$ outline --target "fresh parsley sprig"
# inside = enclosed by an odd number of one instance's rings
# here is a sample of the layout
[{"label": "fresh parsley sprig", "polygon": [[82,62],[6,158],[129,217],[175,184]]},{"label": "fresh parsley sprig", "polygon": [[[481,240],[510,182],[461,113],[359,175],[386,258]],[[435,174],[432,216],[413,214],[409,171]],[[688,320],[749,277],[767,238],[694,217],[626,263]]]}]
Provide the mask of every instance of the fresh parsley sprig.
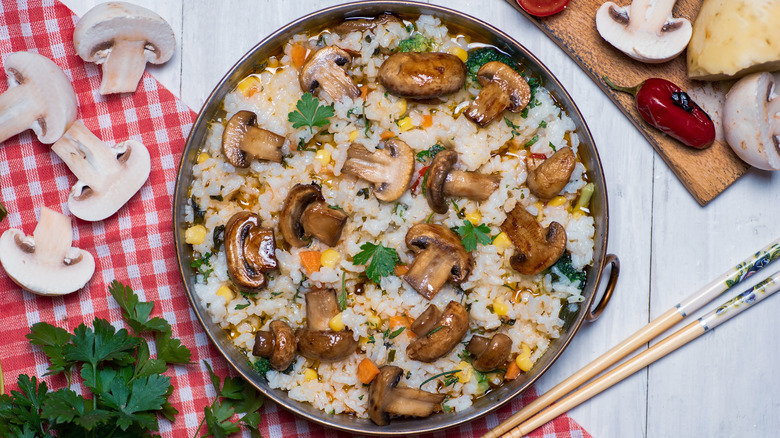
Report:
[{"label": "fresh parsley sprig", "polygon": [[[124,319],[133,331],[132,335],[126,328],[117,329],[107,320],[96,318],[90,327],[81,323],[72,334],[63,329],[44,322],[35,323],[27,337],[33,345],[39,345],[50,361],[47,376],[62,373],[70,380],[74,369],[81,370],[78,374],[91,394],[89,399],[66,387],[52,392],[44,381],[23,374],[18,377],[19,390],[0,397],[0,436],[46,437],[61,436],[107,437],[118,436],[149,437],[159,429],[158,416],[162,416],[172,421],[178,412],[169,402],[173,389],[170,377],[163,375],[169,364],[190,362],[190,350],[173,337],[170,324],[161,318],[149,318],[154,304],[140,301],[138,296],[129,288],[116,281],[110,285],[110,291],[120,305]],[[156,333],[157,358],[151,357],[149,343],[140,335],[143,331]]]},{"label": "fresh parsley sprig", "polygon": [[329,118],[335,115],[334,108],[330,105],[321,105],[319,100],[309,92],[303,94],[296,104],[296,110],[288,114],[288,121],[293,123],[293,128],[297,129],[304,127],[309,127],[312,134],[315,127],[323,127],[329,123]]},{"label": "fresh parsley sprig", "polygon": [[489,227],[483,223],[475,227],[469,220],[464,220],[464,225],[457,228],[457,232],[461,237],[461,241],[466,251],[472,251],[476,249],[478,244],[487,245],[493,241],[489,235],[491,231]]},{"label": "fresh parsley sprig", "polygon": [[[213,386],[217,392],[217,396],[210,406],[204,408],[204,418],[199,425],[194,437],[198,437],[203,424],[207,425],[209,434],[204,436],[225,437],[240,431],[241,424],[250,431],[251,437],[261,438],[259,429],[261,418],[259,411],[263,404],[263,398],[252,386],[247,384],[239,377],[226,377],[222,383],[208,362],[204,361]],[[237,412],[245,413],[236,422],[230,420]]]},{"label": "fresh parsley sprig", "polygon": [[399,260],[399,256],[394,248],[388,248],[381,244],[375,244],[367,242],[360,246],[361,251],[353,257],[353,263],[357,265],[368,264],[365,272],[367,277],[376,284],[380,283],[381,278],[391,275],[395,267]]}]

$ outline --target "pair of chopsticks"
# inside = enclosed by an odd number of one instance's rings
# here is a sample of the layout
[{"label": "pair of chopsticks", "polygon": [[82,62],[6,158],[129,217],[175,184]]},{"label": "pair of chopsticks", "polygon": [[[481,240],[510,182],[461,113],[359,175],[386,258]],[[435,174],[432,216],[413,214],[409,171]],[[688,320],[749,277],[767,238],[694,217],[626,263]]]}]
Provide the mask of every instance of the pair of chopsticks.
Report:
[{"label": "pair of chopsticks", "polygon": [[695,312],[722,294],[780,257],[780,238],[771,243],[726,272],[670,309],[607,352],[590,363],[484,435],[482,438],[494,438],[503,437],[520,438],[562,414],[584,402],[652,363],[761,301],[780,289],[780,270],[764,280],[691,323],[629,360],[564,398],[568,394],[630,353],[679,322],[688,315]]}]

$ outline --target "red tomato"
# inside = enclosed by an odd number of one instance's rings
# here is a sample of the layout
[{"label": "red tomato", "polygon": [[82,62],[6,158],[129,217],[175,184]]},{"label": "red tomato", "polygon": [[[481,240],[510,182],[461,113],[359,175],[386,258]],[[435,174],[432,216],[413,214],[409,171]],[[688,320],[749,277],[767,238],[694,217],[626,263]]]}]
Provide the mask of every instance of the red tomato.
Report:
[{"label": "red tomato", "polygon": [[570,0],[516,0],[520,7],[530,14],[539,17],[549,16],[562,11],[568,4]]}]

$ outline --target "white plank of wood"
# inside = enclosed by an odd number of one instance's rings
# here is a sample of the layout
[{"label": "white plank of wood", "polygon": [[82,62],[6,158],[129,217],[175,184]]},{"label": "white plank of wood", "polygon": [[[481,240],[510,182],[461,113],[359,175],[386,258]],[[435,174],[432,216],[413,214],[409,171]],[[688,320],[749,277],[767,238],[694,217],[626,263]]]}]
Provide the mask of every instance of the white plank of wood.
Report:
[{"label": "white plank of wood", "polygon": [[[780,310],[780,299],[773,297],[650,367],[648,402],[648,436],[774,437],[780,429],[780,417],[776,414],[780,403],[780,379],[775,375],[780,354],[777,348],[777,315]],[[681,189],[680,184],[665,167],[657,168],[653,214],[653,274],[651,304],[652,314],[658,314],[733,265],[780,236],[780,176],[754,170],[704,208],[700,207]],[[753,280],[780,269],[780,264],[774,264]],[[746,288],[742,286],[731,292],[730,297]]]}]

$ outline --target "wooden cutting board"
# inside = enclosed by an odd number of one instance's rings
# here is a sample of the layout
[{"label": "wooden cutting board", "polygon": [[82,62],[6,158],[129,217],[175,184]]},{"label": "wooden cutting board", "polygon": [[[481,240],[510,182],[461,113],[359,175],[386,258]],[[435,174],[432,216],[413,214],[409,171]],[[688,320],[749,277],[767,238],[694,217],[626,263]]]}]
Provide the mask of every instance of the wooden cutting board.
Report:
[{"label": "wooden cutting board", "polygon": [[[514,0],[506,0],[544,32],[572,58],[602,89],[640,131],[651,144],[700,205],[704,206],[747,172],[749,166],[738,158],[725,141],[717,141],[707,150],[697,150],[687,147],[650,126],[640,116],[631,95],[614,91],[606,86],[601,77],[606,74],[618,85],[633,86],[650,77],[660,77],[676,83],[685,91],[697,87],[697,82],[687,79],[685,53],[670,61],[662,64],[646,64],[634,60],[613,47],[599,36],[595,24],[596,11],[606,0],[572,0],[563,12],[550,17],[538,18],[525,13]],[[701,0],[678,0],[672,14],[676,17],[684,17],[693,22],[701,5]],[[629,5],[631,0],[615,0],[620,5]]]}]

